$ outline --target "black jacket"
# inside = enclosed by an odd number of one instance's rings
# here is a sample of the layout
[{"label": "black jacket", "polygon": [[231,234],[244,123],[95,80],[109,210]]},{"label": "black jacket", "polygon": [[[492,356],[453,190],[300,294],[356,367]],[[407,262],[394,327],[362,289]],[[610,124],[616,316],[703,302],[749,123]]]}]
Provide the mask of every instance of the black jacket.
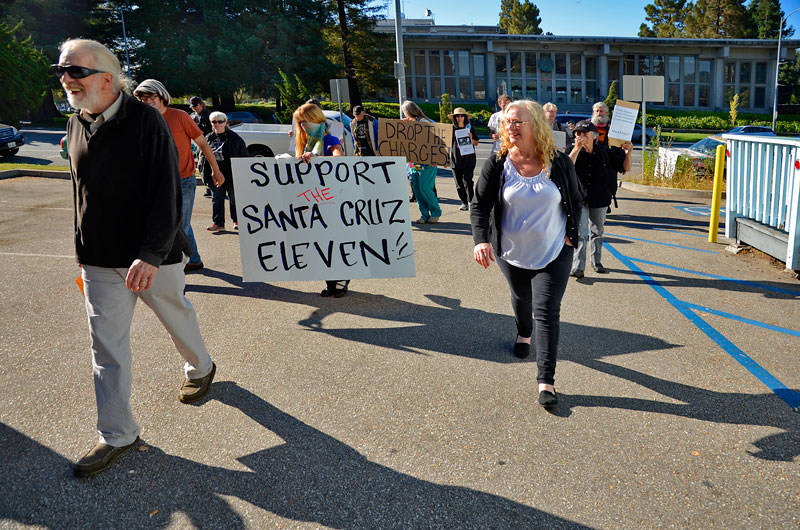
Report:
[{"label": "black jacket", "polygon": [[[502,196],[505,179],[503,167],[507,156],[498,157],[495,152],[485,163],[475,188],[475,193],[470,209],[470,213],[474,243],[491,243],[497,256],[501,255],[500,236],[503,203]],[[558,151],[552,162],[550,178],[557,187],[561,195],[563,207],[567,217],[566,226],[566,234],[573,246],[577,247],[579,238],[575,214],[582,200],[573,163],[568,156]]]},{"label": "black jacket", "polygon": [[579,154],[575,163],[575,170],[583,191],[585,205],[591,208],[604,208],[610,205],[617,188],[617,172],[624,173],[624,165],[625,155],[623,150],[615,147],[610,148],[596,141],[591,155],[583,149]]},{"label": "black jacket", "polygon": [[82,264],[113,268],[128,268],[136,258],[156,266],[181,262],[183,251],[190,252],[187,239],[181,228],[181,213],[182,201],[177,149],[169,128],[157,110],[123,93],[122,103],[116,116],[91,133],[88,123],[82,120],[77,112],[70,117],[67,126],[68,148],[75,210],[74,232],[77,260]]},{"label": "black jacket", "polygon": [[[245,141],[235,132],[228,128],[220,135],[213,131],[205,137],[210,146],[212,146],[212,151],[220,142],[222,159],[217,158],[217,163],[225,179],[232,181],[231,158],[250,157]],[[206,163],[205,157],[201,154],[200,167],[200,171],[204,181],[210,185],[212,181],[211,176],[212,170],[210,164]]]},{"label": "black jacket", "polygon": [[205,136],[213,131],[212,123],[211,125],[210,120],[210,111],[205,107],[201,113],[193,112],[190,117],[193,119],[200,129]]}]

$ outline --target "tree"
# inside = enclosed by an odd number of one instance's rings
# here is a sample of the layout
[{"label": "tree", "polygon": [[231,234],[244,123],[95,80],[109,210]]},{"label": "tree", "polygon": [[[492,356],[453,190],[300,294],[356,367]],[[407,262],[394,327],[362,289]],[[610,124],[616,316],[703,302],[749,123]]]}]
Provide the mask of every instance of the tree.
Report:
[{"label": "tree", "polygon": [[16,33],[21,29],[21,23],[11,27],[3,21],[0,25],[0,83],[3,87],[3,96],[0,100],[0,121],[15,124],[38,109],[45,97],[51,77],[48,72],[49,64],[44,54],[34,46],[33,39],[29,36],[21,40],[17,40]]},{"label": "tree", "polygon": [[[750,32],[749,37],[759,39],[777,39],[781,20],[785,13],[781,8],[779,0],[752,0],[747,9],[747,16]],[[783,38],[788,38],[792,36],[794,32],[793,28],[790,26],[783,29]]]},{"label": "tree", "polygon": [[[325,31],[325,38],[329,45],[328,59],[342,70],[349,81],[348,67],[344,52],[346,48],[355,81],[357,85],[358,91],[349,83],[351,106],[361,104],[360,94],[373,94],[384,88],[392,87],[394,83],[393,71],[394,51],[393,39],[391,35],[374,33],[374,28],[382,6],[371,0],[335,0],[339,23],[330,25]],[[342,25],[342,8],[346,24]]]},{"label": "tree", "polygon": [[652,28],[645,24],[640,25],[639,37],[652,37],[675,38],[681,36],[685,25],[684,21],[688,10],[686,4],[686,0],[654,0],[653,4],[645,5],[646,19],[652,26]]},{"label": "tree", "polygon": [[604,101],[608,108],[610,113],[612,113],[615,106],[616,102],[619,98],[618,93],[618,81],[614,80],[609,87],[609,92],[606,99]]},{"label": "tree", "polygon": [[542,35],[540,12],[537,6],[528,0],[521,2],[518,0],[501,0],[501,8],[499,24],[508,34],[523,34]]},{"label": "tree", "polygon": [[747,38],[749,29],[747,14],[742,0],[698,0],[689,8],[685,29],[684,37],[697,38]]}]

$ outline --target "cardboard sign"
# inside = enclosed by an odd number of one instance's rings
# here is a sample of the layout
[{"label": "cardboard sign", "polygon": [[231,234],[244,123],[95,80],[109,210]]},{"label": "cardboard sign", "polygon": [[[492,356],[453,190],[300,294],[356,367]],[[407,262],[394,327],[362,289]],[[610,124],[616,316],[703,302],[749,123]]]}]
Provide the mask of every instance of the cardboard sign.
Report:
[{"label": "cardboard sign", "polygon": [[292,158],[235,158],[231,160],[238,218],[243,280],[247,282],[261,281],[266,282],[371,278],[415,277],[415,265],[407,187],[406,162],[402,157],[313,157],[309,163]]},{"label": "cardboard sign", "polygon": [[553,136],[557,149],[561,150],[562,152],[566,150],[566,146],[567,134],[565,131],[561,131],[553,130],[552,132]]},{"label": "cardboard sign", "polygon": [[609,127],[608,136],[608,142],[609,146],[619,147],[625,142],[631,141],[638,115],[639,103],[633,103],[622,100],[617,100],[614,109],[612,120]]},{"label": "cardboard sign", "polygon": [[379,123],[379,143],[378,150],[380,156],[394,157],[398,156],[405,157],[411,163],[448,167],[450,160],[450,144],[453,133],[453,125],[409,120],[381,119]]}]

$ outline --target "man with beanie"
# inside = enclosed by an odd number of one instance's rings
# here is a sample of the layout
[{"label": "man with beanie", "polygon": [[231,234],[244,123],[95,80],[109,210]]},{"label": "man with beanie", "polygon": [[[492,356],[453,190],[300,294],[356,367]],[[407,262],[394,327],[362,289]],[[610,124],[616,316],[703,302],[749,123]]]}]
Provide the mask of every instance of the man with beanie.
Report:
[{"label": "man with beanie", "polygon": [[75,474],[82,477],[102,472],[138,442],[140,432],[130,403],[132,380],[131,324],[137,300],[141,299],[158,317],[184,360],[185,380],[177,398],[184,403],[197,402],[208,393],[216,370],[203,341],[194,308],[185,295],[184,261],[189,249],[181,225],[178,155],[169,130],[157,111],[129,96],[124,90],[128,79],[121,75],[120,61],[100,42],[78,39],[63,42],[58,64],[52,67],[71,103],[77,110],[67,122],[68,151],[74,198],[74,237],[90,334],[99,442],[76,463]]},{"label": "man with beanie", "polygon": [[196,242],[191,225],[191,219],[196,191],[196,180],[194,176],[195,166],[195,161],[192,155],[191,142],[195,142],[211,166],[213,185],[218,186],[224,182],[224,177],[219,168],[212,151],[199,127],[186,112],[168,107],[171,97],[165,87],[160,81],[153,79],[147,79],[138,85],[134,91],[134,96],[159,111],[169,127],[178,151],[181,181],[183,230],[188,238],[191,249],[191,256],[185,267],[185,272],[197,271],[204,267],[198,251]]}]

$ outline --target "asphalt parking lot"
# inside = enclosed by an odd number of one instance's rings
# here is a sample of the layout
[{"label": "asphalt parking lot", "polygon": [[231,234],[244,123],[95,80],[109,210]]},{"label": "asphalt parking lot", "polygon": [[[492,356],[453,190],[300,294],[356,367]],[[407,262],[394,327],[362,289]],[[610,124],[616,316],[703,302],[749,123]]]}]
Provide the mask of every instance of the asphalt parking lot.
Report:
[{"label": "asphalt parking lot", "polygon": [[5,277],[0,287],[6,315],[0,323],[0,444],[5,460],[0,480],[0,527],[103,528],[793,528],[800,526],[800,413],[800,282],[758,253],[726,253],[727,240],[707,243],[709,200],[656,197],[620,189],[619,206],[608,218],[603,263],[611,272],[570,281],[563,303],[560,355],[555,385],[563,401],[552,415],[536,405],[536,362],[516,360],[509,351],[515,333],[507,286],[496,265],[485,271],[473,261],[468,213],[459,211],[452,178],[442,170],[436,185],[445,211],[439,224],[413,228],[417,278],[354,281],[344,299],[320,298],[323,282],[242,283],[237,233],[208,233],[212,207],[199,190],[192,222],[206,269],[187,276],[187,289],[218,371],[209,398],[194,406],[177,402],[182,373],[180,358],[154,315],[140,303],[133,323],[134,413],[143,429],[142,444],[107,471],[89,480],[74,479],[70,465],[95,443],[95,409],[85,311],[74,280],[79,271],[73,259],[71,182],[27,177],[0,180],[0,257]]}]

